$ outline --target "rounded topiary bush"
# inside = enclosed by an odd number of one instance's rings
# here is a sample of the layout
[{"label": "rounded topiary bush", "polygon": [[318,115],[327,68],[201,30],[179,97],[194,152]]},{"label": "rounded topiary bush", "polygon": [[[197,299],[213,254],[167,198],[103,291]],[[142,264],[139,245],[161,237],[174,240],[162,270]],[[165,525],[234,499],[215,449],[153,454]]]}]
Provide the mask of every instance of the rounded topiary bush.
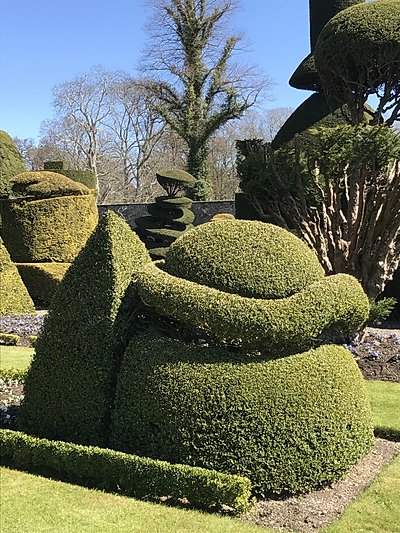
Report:
[{"label": "rounded topiary bush", "polygon": [[13,260],[22,263],[54,261],[61,262],[72,262],[89,237],[96,225],[98,220],[96,198],[92,191],[82,184],[75,182],[64,176],[55,173],[42,171],[44,172],[27,172],[13,178],[11,182],[11,191],[10,198],[0,203],[0,209],[3,222],[3,238]]},{"label": "rounded topiary bush", "polygon": [[399,90],[400,53],[400,3],[396,0],[381,0],[372,2],[367,2],[352,6],[340,12],[327,23],[320,34],[314,51],[316,67],[324,90],[331,100],[335,100],[340,103],[350,101],[353,93],[375,94],[380,86],[385,86],[388,94]]},{"label": "rounded topiary bush", "polygon": [[315,255],[304,242],[292,234],[274,225],[255,221],[226,220],[223,224],[205,224],[187,233],[170,246],[165,259],[165,270],[172,275],[242,296],[254,298],[283,298],[301,290],[324,277],[324,272]]},{"label": "rounded topiary bush", "polygon": [[249,477],[256,494],[277,493],[294,493],[309,490],[339,478],[369,450],[373,440],[370,411],[363,378],[351,354],[340,346],[327,346],[275,360],[259,359],[232,353],[220,347],[200,347],[165,338],[145,336],[134,339],[127,350],[119,378],[112,428],[112,446],[127,452],[179,463],[185,463]]}]

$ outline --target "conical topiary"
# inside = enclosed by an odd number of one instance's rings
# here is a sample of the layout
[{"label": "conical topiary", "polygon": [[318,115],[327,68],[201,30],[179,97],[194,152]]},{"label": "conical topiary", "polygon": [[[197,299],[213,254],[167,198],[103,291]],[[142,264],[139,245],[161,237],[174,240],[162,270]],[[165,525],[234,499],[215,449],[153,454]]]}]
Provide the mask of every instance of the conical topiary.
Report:
[{"label": "conical topiary", "polygon": [[11,314],[33,313],[35,310],[34,305],[22,280],[18,272],[17,268],[12,262],[8,252],[1,238],[0,239],[0,315]]},{"label": "conical topiary", "polygon": [[18,174],[26,171],[26,168],[23,159],[11,137],[4,131],[0,130],[0,198],[8,197],[10,190],[10,179]]},{"label": "conical topiary", "polygon": [[123,220],[109,210],[102,218],[89,240],[67,272],[53,300],[40,337],[36,346],[36,352],[25,385],[25,397],[21,416],[23,430],[46,438],[66,440],[86,444],[105,445],[110,410],[113,402],[113,379],[118,370],[119,358],[126,320],[120,309],[125,293],[129,293],[132,303],[135,299],[135,274],[140,267],[151,261],[144,245]]},{"label": "conical topiary", "polygon": [[196,181],[194,177],[185,171],[177,169],[168,169],[157,173],[157,180],[167,193],[167,196],[156,197],[155,202],[147,207],[149,215],[137,218],[136,221],[138,234],[145,243],[153,259],[164,258],[170,244],[178,237],[191,228],[195,218],[194,214],[191,210],[192,200],[186,197],[178,196],[185,188],[193,186]]}]

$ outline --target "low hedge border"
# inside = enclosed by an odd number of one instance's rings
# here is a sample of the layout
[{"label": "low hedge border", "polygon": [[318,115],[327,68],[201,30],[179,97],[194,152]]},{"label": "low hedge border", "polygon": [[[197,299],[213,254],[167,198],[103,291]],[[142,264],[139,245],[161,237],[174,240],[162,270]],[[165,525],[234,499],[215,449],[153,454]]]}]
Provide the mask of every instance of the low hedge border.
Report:
[{"label": "low hedge border", "polygon": [[88,447],[60,441],[52,441],[41,439],[19,432],[8,430],[0,430],[0,453],[3,461],[21,469],[48,468],[62,475],[71,476],[85,482],[95,482],[100,488],[111,485],[119,487],[122,493],[137,497],[159,497],[186,498],[192,505],[210,508],[228,506],[238,513],[245,513],[251,506],[251,483],[247,478],[185,465],[173,464],[96,447]]},{"label": "low hedge border", "polygon": [[374,433],[376,437],[384,439],[395,442],[400,442],[400,431],[399,429],[383,426],[376,426],[374,429]]},{"label": "low hedge border", "polygon": [[0,345],[15,346],[17,345],[20,339],[20,336],[16,334],[6,333],[0,333]]},{"label": "low hedge border", "polygon": [[12,367],[8,368],[0,368],[0,380],[6,381],[10,380],[15,381],[17,381],[21,383],[24,383],[28,370],[27,368],[15,368]]}]

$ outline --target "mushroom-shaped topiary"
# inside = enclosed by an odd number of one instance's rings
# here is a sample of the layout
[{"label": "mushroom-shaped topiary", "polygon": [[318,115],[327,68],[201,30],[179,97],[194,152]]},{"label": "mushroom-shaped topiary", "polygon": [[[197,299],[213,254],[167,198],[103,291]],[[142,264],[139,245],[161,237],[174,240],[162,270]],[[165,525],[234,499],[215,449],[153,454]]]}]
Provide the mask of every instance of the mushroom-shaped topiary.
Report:
[{"label": "mushroom-shaped topiary", "polygon": [[113,447],[132,453],[249,476],[257,494],[305,491],[339,478],[368,451],[373,439],[369,407],[362,376],[351,354],[343,347],[321,344],[334,333],[348,334],[362,326],[368,315],[368,300],[358,282],[352,277],[344,275],[325,277],[314,255],[297,237],[277,227],[259,222],[227,220],[222,223],[211,222],[190,230],[170,247],[164,261],[146,265],[138,274],[137,291],[144,304],[168,319],[201,331],[209,346],[197,345],[166,337],[160,328],[155,336],[153,323],[151,335],[139,335],[133,339],[125,355],[118,383],[111,439]]},{"label": "mushroom-shaped topiary", "polygon": [[[381,101],[384,106],[397,101],[400,90],[400,2],[396,0],[381,0],[356,5],[342,11],[330,20],[320,33],[315,49],[315,61],[325,94],[331,102],[346,103],[350,106],[355,121],[363,114],[364,104],[369,95],[381,93],[385,95]],[[383,107],[377,113],[382,113]]]},{"label": "mushroom-shaped topiary", "polygon": [[149,215],[137,218],[136,221],[138,234],[145,243],[153,259],[159,259],[164,257],[170,244],[192,227],[195,216],[191,210],[192,200],[186,197],[178,196],[178,194],[183,192],[186,188],[191,187],[196,183],[195,178],[187,172],[179,169],[167,169],[158,172],[156,176],[159,183],[167,193],[167,196],[157,197],[155,203],[148,206]]}]

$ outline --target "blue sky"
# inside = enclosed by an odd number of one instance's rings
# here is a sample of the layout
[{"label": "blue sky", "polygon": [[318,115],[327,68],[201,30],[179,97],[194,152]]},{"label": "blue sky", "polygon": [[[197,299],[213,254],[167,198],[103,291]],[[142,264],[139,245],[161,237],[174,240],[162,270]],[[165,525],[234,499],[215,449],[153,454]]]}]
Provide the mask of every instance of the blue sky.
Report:
[{"label": "blue sky", "polygon": [[[144,27],[149,13],[143,0],[79,0],[58,1],[54,0],[0,0],[0,127],[12,136],[37,138],[41,122],[52,117],[52,88],[57,84],[71,79],[95,65],[101,65],[110,70],[122,70],[133,74],[146,38]],[[243,55],[241,61],[256,64],[276,83],[273,89],[274,101],[266,103],[265,107],[295,107],[307,97],[308,93],[290,88],[287,81],[296,67],[309,51],[308,0],[241,0],[241,8],[235,15],[233,27],[244,32],[250,42],[250,52]]]}]

